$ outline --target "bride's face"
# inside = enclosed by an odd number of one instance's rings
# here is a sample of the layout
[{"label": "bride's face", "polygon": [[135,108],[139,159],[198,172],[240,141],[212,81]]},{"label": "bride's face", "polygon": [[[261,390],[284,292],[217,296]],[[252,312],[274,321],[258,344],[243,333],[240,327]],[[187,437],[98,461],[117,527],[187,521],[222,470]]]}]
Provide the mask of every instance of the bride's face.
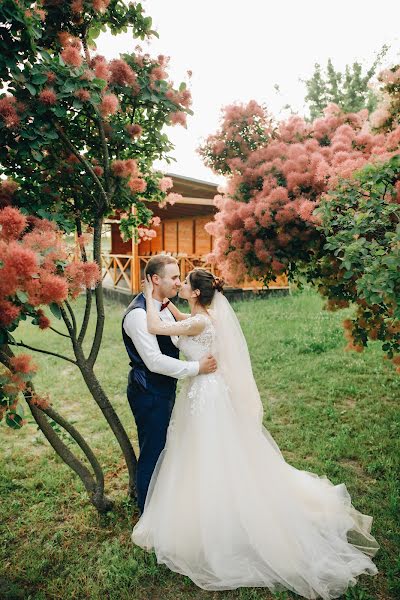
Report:
[{"label": "bride's face", "polygon": [[187,276],[182,283],[178,293],[178,296],[183,299],[188,300],[193,297],[195,297],[195,295],[189,281],[189,277]]}]

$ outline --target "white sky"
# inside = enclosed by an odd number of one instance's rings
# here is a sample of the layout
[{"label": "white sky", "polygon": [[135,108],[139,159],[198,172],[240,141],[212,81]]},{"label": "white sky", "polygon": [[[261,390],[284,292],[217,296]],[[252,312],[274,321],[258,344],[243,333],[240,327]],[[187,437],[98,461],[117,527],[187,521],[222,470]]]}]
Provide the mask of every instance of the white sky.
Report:
[{"label": "white sky", "polygon": [[[391,44],[392,48],[383,66],[399,59],[399,45],[400,0],[338,0],[334,2],[311,0],[143,0],[142,4],[161,37],[141,46],[152,55],[165,54],[171,57],[169,71],[171,79],[176,85],[187,78],[186,71],[193,71],[191,82],[194,116],[188,118],[188,130],[178,126],[166,129],[175,146],[174,156],[178,161],[169,165],[157,163],[157,167],[178,174],[211,181],[222,181],[202,164],[195,150],[202,140],[217,129],[221,107],[236,101],[245,102],[251,99],[267,104],[274,116],[283,116],[282,107],[288,103],[302,115],[306,112],[304,105],[305,87],[298,79],[310,77],[316,61],[324,65],[330,57],[336,68],[341,69],[355,60],[363,61],[368,67],[385,42]],[[132,50],[137,43],[128,33],[114,37],[103,33],[97,41],[98,52],[110,58]],[[273,88],[277,83],[281,91],[280,97]]]}]

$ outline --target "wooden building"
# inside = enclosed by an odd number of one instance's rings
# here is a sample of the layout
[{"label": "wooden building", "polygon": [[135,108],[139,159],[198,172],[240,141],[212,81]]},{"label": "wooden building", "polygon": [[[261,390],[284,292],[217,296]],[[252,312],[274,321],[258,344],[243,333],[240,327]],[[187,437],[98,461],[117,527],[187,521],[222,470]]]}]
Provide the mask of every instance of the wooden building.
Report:
[{"label": "wooden building", "polygon": [[[103,270],[103,285],[108,288],[112,288],[131,294],[137,293],[140,289],[140,282],[143,278],[144,269],[148,260],[153,254],[166,253],[176,257],[180,265],[182,279],[197,265],[218,273],[217,269],[206,261],[206,256],[213,250],[213,237],[205,231],[205,226],[217,211],[212,201],[217,192],[217,184],[207,182],[178,175],[169,174],[174,184],[171,191],[182,195],[182,199],[162,209],[156,202],[147,204],[156,216],[161,217],[161,225],[157,229],[157,237],[137,244],[132,240],[124,242],[120,235],[118,215],[106,220],[110,244],[109,251],[102,254]],[[268,288],[288,288],[286,276],[280,276]],[[245,281],[240,284],[240,289],[260,289],[260,283],[253,281]]]}]

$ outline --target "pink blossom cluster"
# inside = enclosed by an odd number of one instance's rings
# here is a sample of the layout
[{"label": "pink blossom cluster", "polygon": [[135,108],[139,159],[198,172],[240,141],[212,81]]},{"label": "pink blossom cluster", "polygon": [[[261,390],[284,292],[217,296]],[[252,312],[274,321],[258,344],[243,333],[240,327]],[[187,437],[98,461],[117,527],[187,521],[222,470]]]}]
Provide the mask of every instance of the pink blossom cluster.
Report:
[{"label": "pink blossom cluster", "polygon": [[124,160],[116,160],[111,163],[111,170],[115,176],[127,179],[126,184],[133,194],[142,193],[147,189],[147,182],[143,178],[135,159],[126,159]]},{"label": "pink blossom cluster", "polygon": [[142,127],[138,124],[132,124],[126,126],[126,130],[128,134],[131,138],[140,137],[143,131]]},{"label": "pink blossom cluster", "polygon": [[187,108],[192,105],[192,96],[190,90],[186,88],[180,91],[176,91],[171,86],[166,93],[166,97],[172,102],[177,105],[181,105],[182,107]]},{"label": "pink blossom cluster", "polygon": [[100,271],[96,262],[86,262],[74,261],[67,265],[64,271],[64,275],[68,284],[68,290],[69,296],[73,299],[77,297],[85,289],[89,289],[96,286],[100,279]]},{"label": "pink blossom cluster", "polygon": [[127,184],[132,193],[136,194],[138,193],[142,193],[146,190],[147,186],[146,182],[143,178],[139,177],[135,177],[128,180]]},{"label": "pink blossom cluster", "polygon": [[86,102],[90,100],[91,96],[89,91],[83,88],[79,88],[81,89],[76,90],[74,94],[76,98],[83,102]]},{"label": "pink blossom cluster", "polygon": [[235,165],[240,163],[240,158],[244,159],[255,150],[265,146],[270,142],[273,131],[273,125],[272,120],[267,110],[252,99],[248,104],[236,104],[227,106],[223,109],[220,128],[215,134],[208,137],[205,145],[198,150],[207,165],[222,173],[227,173],[236,169]]},{"label": "pink blossom cluster", "polygon": [[100,112],[103,117],[106,117],[114,114],[118,111],[119,107],[119,101],[117,95],[110,93],[108,93],[103,95],[100,105]]},{"label": "pink blossom cluster", "polygon": [[130,177],[137,177],[139,173],[138,165],[136,160],[132,159],[127,159],[125,160],[114,160],[111,164],[111,169],[114,175],[116,176],[125,178]]},{"label": "pink blossom cluster", "polygon": [[[37,365],[32,362],[32,356],[22,353],[10,358],[9,368],[0,367],[0,377],[2,381],[2,390],[8,402],[0,404],[0,422],[6,414],[7,418],[16,421],[18,413],[16,411],[18,404],[19,394],[27,389],[29,380],[33,377],[37,370]],[[50,403],[48,396],[40,396],[30,391],[30,403],[44,409],[48,407]],[[20,428],[28,422],[25,419],[17,421]]]},{"label": "pink blossom cluster", "polygon": [[153,229],[151,229],[143,227],[139,227],[138,230],[138,234],[139,238],[138,239],[138,243],[141,243],[141,241],[151,240],[157,236],[157,232]]},{"label": "pink blossom cluster", "polygon": [[[392,132],[391,143],[385,134],[374,134],[369,130],[367,110],[354,114],[345,114],[335,105],[329,105],[326,110],[324,116],[309,124],[297,116],[279,124],[271,137],[269,128],[262,134],[259,147],[251,152],[246,144],[241,155],[231,156],[228,151],[224,160],[230,173],[225,195],[216,195],[214,202],[219,210],[213,221],[206,226],[207,231],[215,237],[215,248],[209,259],[218,264],[225,279],[230,282],[240,281],[248,273],[254,276],[261,276],[270,271],[278,275],[286,270],[290,261],[305,253],[319,235],[316,228],[320,220],[313,213],[323,193],[337,184],[340,178],[347,178],[367,163],[376,160],[384,160],[399,150],[400,132]],[[230,117],[235,122],[239,114],[247,114],[243,107],[228,107],[225,122],[228,140],[233,132]],[[222,149],[215,150],[215,136],[211,136],[208,152],[219,170]]]},{"label": "pink blossom cluster", "polygon": [[18,127],[20,123],[20,113],[24,110],[24,106],[20,103],[18,103],[16,99],[13,95],[7,94],[0,98],[0,119],[2,119],[6,127],[10,129],[14,129]]},{"label": "pink blossom cluster", "polygon": [[167,192],[168,190],[169,189],[173,187],[173,183],[172,178],[168,177],[163,177],[159,180],[158,184],[159,188],[162,192]]},{"label": "pink blossom cluster", "polygon": [[170,112],[169,117],[170,122],[173,126],[178,124],[183,126],[186,127],[187,123],[187,116],[185,112],[180,111]]},{"label": "pink blossom cluster", "polygon": [[38,97],[40,102],[43,104],[50,106],[54,105],[57,101],[57,97],[55,92],[54,89],[50,88],[45,88],[39,93]]},{"label": "pink blossom cluster", "polygon": [[13,196],[18,188],[18,184],[14,181],[10,179],[0,180],[0,209],[4,207],[12,204],[12,200]]},{"label": "pink blossom cluster", "polygon": [[[91,4],[95,11],[100,13],[104,13],[108,7],[110,0],[92,0]],[[77,15],[81,15],[84,10],[84,4],[83,0],[72,0],[71,5],[71,10],[73,14]]]},{"label": "pink blossom cluster", "polygon": [[[54,302],[60,304],[69,297],[75,297],[81,290],[96,284],[100,276],[99,269],[96,263],[82,263],[76,260],[72,267],[68,264],[63,274],[59,272],[58,265],[60,261],[67,263],[68,253],[60,232],[54,223],[34,217],[26,217],[16,208],[7,206],[0,211],[0,326],[7,327],[17,320],[24,311],[24,303],[17,297],[20,292],[26,295],[28,304],[35,308]],[[44,328],[50,324],[42,312],[37,312],[40,327]]]},{"label": "pink blossom cluster", "polygon": [[400,65],[397,65],[383,70],[378,76],[378,80],[381,85],[380,94],[381,92],[381,100],[376,110],[371,114],[370,119],[371,125],[377,132],[390,132],[400,125]]},{"label": "pink blossom cluster", "polygon": [[114,59],[110,61],[108,66],[110,73],[109,82],[123,86],[132,86],[136,82],[137,76],[135,72],[124,60],[120,59]]},{"label": "pink blossom cluster", "polygon": [[172,205],[174,204],[178,201],[182,199],[182,195],[181,194],[173,193],[169,193],[159,204],[159,208],[163,208],[168,204]]},{"label": "pink blossom cluster", "polygon": [[61,53],[61,57],[65,64],[77,68],[81,66],[83,61],[82,50],[82,44],[79,38],[73,36],[69,32],[63,31],[58,33],[59,42],[64,49]]}]

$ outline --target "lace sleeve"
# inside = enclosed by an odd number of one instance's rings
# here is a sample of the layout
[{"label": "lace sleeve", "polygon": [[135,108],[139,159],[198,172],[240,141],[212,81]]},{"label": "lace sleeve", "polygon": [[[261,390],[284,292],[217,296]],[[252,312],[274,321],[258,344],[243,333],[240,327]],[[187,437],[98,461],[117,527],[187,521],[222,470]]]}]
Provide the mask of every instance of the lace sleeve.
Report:
[{"label": "lace sleeve", "polygon": [[206,326],[206,318],[203,314],[198,314],[176,323],[161,321],[157,325],[151,328],[151,333],[174,336],[192,336],[200,334]]}]

